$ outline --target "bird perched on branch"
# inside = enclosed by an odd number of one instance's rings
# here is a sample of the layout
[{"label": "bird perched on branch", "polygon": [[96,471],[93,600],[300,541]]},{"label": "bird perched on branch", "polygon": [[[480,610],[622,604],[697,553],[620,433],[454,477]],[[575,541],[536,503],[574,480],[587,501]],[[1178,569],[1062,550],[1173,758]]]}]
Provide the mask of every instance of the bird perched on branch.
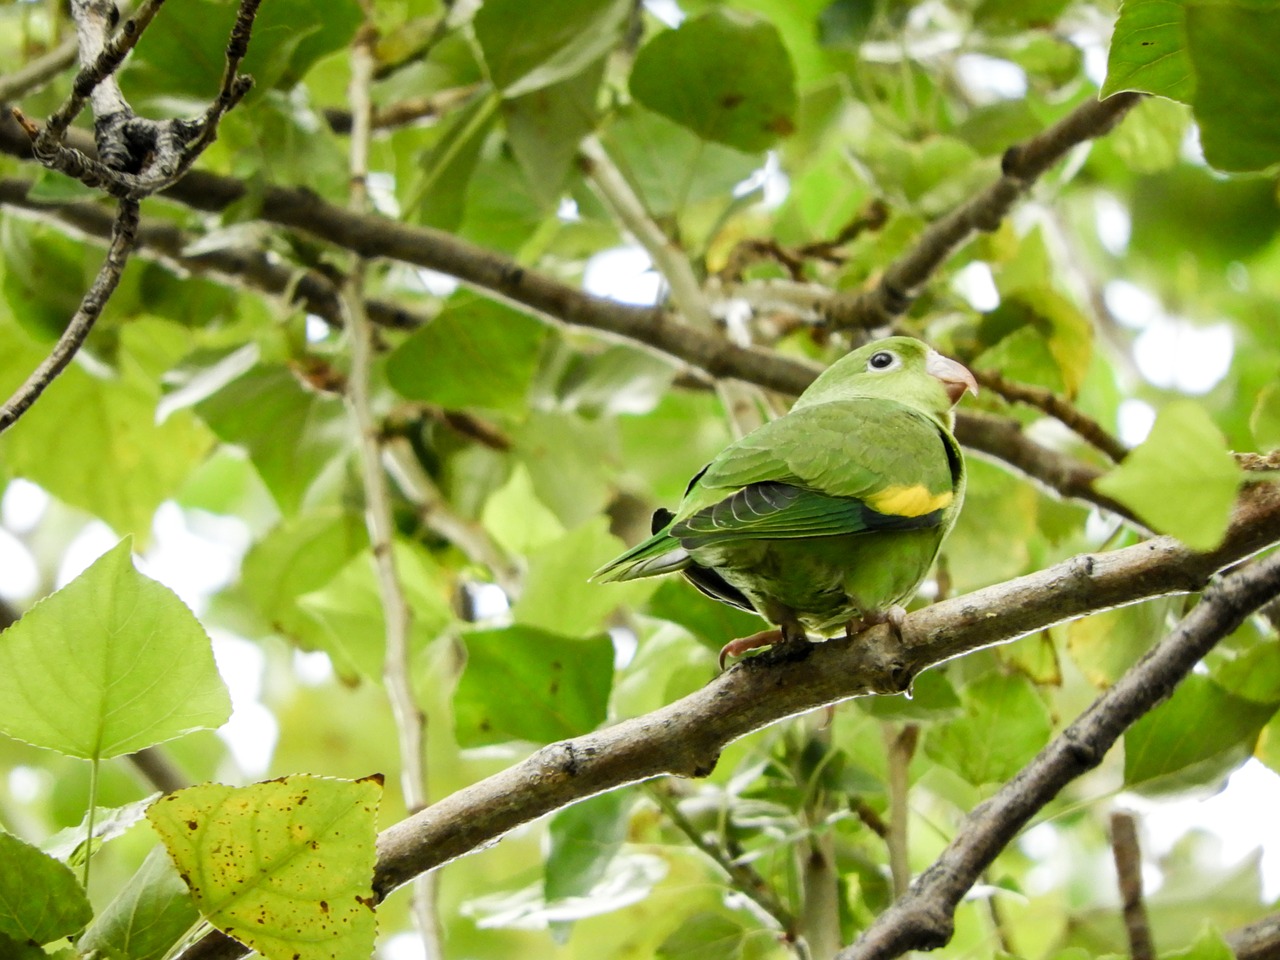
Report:
[{"label": "bird perched on branch", "polygon": [[603,582],[629,580],[680,571],[707,596],[763,616],[773,627],[726,644],[719,660],[763,645],[804,641],[808,630],[826,637],[843,631],[848,637],[886,620],[899,628],[906,603],[927,574],[962,505],[966,464],[952,432],[952,409],[966,390],[977,395],[977,383],[968,369],[913,338],[893,337],[868,344],[836,361],[805,390],[788,413],[732,443],[693,478],[677,510],[655,512],[653,535],[596,571],[591,578]]}]

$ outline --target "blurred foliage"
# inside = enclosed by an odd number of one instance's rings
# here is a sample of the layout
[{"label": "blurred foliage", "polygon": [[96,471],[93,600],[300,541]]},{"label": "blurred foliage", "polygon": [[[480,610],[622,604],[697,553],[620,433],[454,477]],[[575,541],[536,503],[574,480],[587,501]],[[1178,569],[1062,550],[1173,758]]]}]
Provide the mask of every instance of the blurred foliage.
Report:
[{"label": "blurred foliage", "polygon": [[[370,185],[381,214],[445,231],[602,297],[652,302],[650,267],[577,156],[590,133],[700,281],[740,280],[747,295],[783,278],[857,291],[913,246],[925,225],[993,180],[1002,153],[1103,91],[1152,92],[1111,134],[1071,151],[1001,224],[952,256],[898,324],[978,369],[1054,393],[1137,450],[1116,468],[1043,412],[984,391],[976,408],[1017,418],[1041,444],[1111,471],[1099,487],[1156,529],[1202,548],[1217,544],[1241,479],[1228,452],[1280,446],[1279,10],[1266,0],[965,0],[489,1],[375,0],[377,111],[429,101],[413,118],[376,131]],[[363,513],[355,430],[341,396],[350,365],[344,330],[233,283],[178,271],[141,253],[75,363],[0,441],[2,597],[23,618],[0,639],[0,956],[38,957],[88,926],[77,947],[117,960],[161,958],[191,925],[196,905],[159,847],[161,836],[188,878],[206,871],[197,833],[249,851],[258,877],[289,875],[314,840],[336,888],[304,870],[294,920],[302,927],[333,921],[335,956],[368,956],[369,923],[349,901],[370,861],[376,770],[388,774],[378,827],[403,817],[392,716],[382,689],[383,615]],[[562,325],[420,269],[374,263],[368,293],[412,310],[418,329],[380,329],[374,406],[393,448],[394,556],[412,613],[410,682],[426,715],[430,796],[441,799],[555,741],[664,706],[712,678],[717,648],[759,623],[673,579],[603,587],[585,581],[596,566],[649,532],[649,520],[734,433],[710,382],[641,344]],[[679,817],[637,788],[594,797],[439,870],[438,906],[446,957],[774,958],[794,955],[772,918],[741,895],[705,851],[749,868],[791,917],[806,917],[815,858],[830,855],[829,918],[847,943],[893,900],[884,825],[902,802],[910,871],[923,871],[973,809],[1160,639],[1194,601],[1165,598],[1088,617],[927,671],[908,698],[862,700],[761,731],[730,746],[706,781],[665,784]],[[1127,953],[1105,828],[1108,811],[1132,802],[1196,803],[1249,761],[1280,772],[1280,650],[1271,621],[1257,617],[1228,639],[1090,775],[1069,787],[988,870],[988,885],[961,905],[949,956],[1075,957]],[[244,197],[217,215],[151,199],[143,216],[184,231],[190,252],[229,249],[336,276],[351,255],[256,219],[267,186],[296,186],[338,206],[347,203],[347,143],[333,117],[347,108],[348,52],[362,16],[355,0],[264,0],[246,66],[258,81],[200,165],[244,182]],[[968,504],[918,605],[1144,537],[1097,507],[1059,501],[1004,465],[971,457]],[[34,211],[0,206],[0,394],[7,396],[46,355],[101,261],[101,245]],[[1172,956],[1225,957],[1220,934],[1266,913],[1257,855],[1232,862],[1208,835],[1143,835],[1161,887],[1149,898],[1156,942]],[[120,76],[127,97],[147,115],[189,114],[216,88],[233,4],[187,0],[164,7]],[[92,779],[99,807],[130,810],[153,791],[117,760],[92,769],[83,761],[159,742],[190,781],[222,781],[156,807],[150,822],[101,810],[87,899],[79,878],[85,846],[53,835],[83,823]],[[796,310],[772,306],[739,325],[743,302],[716,302],[734,330],[786,355],[826,363],[850,346]],[[61,0],[0,5],[0,64],[12,71],[75,33]],[[49,203],[92,200],[88,192],[6,154],[0,172]],[[381,950],[411,929],[403,892],[377,910]],[[27,116],[49,114],[69,88],[70,71],[19,98]],[[270,850],[219,817],[229,803],[286,844]],[[235,923],[213,876],[194,901],[225,925]],[[268,956],[303,949],[296,928],[258,940]],[[870,229],[844,231],[876,202],[888,213]]]}]

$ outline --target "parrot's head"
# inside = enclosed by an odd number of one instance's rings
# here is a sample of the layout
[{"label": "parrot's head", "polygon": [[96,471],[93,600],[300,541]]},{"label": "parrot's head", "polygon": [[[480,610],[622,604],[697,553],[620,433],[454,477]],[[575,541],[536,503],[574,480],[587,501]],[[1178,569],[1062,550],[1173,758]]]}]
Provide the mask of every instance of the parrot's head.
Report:
[{"label": "parrot's head", "polygon": [[924,343],[913,338],[898,336],[872,342],[842,357],[819,376],[795,403],[797,407],[839,400],[869,397],[889,399],[908,405],[936,419],[944,420],[965,392],[978,393],[977,383],[971,372],[961,364],[940,354]]}]

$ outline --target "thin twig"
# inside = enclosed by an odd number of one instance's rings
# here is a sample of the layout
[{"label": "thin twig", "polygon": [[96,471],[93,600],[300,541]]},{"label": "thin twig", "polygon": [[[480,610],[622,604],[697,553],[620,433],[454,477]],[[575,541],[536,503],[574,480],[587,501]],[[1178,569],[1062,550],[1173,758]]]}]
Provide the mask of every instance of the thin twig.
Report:
[{"label": "thin twig", "polygon": [[1114,811],[1110,817],[1112,850],[1117,873],[1124,920],[1132,960],[1155,960],[1156,954],[1143,895],[1141,855],[1134,815],[1124,811]]},{"label": "thin twig", "polygon": [[681,810],[668,784],[650,784],[648,794],[662,810],[670,822],[708,859],[719,868],[737,890],[749,899],[775,922],[785,940],[801,958],[807,955],[799,938],[799,926],[796,916],[778,898],[771,886],[751,865],[733,857],[721,846],[711,840],[689,820]]},{"label": "thin twig", "polygon": [[28,63],[21,68],[0,78],[0,103],[9,102],[38,91],[50,82],[56,76],[76,63],[78,43],[76,38],[70,37],[57,47]]},{"label": "thin twig", "polygon": [[[380,108],[374,108],[370,123],[372,130],[386,130],[409,125],[427,119],[437,119],[467,102],[482,88],[482,84],[477,83],[443,90],[429,95],[402,100]],[[340,135],[350,134],[352,127],[352,116],[349,110],[338,108],[325,108],[323,115],[331,130]]]},{"label": "thin twig", "polygon": [[161,748],[152,746],[128,755],[127,759],[142,778],[150,785],[166,794],[171,793],[191,785],[192,781],[178,766],[170,755]]},{"label": "thin twig", "polygon": [[921,235],[914,247],[888,267],[878,282],[868,290],[833,298],[827,309],[828,321],[833,329],[884,327],[905,312],[935,271],[976,232],[995,230],[1021,195],[1056,162],[1078,144],[1105,134],[1141,99],[1142,94],[1120,93],[1101,101],[1089,99],[1044,132],[1007,151],[1003,159],[1001,176],[991,185],[931,225]]},{"label": "thin twig", "polygon": [[1273,554],[1226,576],[1206,589],[1200,603],[1171,632],[993,796],[972,811],[958,829],[955,839],[903,897],[879,917],[855,944],[840,952],[838,960],[888,960],[913,949],[930,950],[943,946],[952,938],[955,908],[994,859],[1067,783],[1094,767],[1130,725],[1165,698],[1219,640],[1236,629],[1248,615],[1280,592],[1280,554]]},{"label": "thin twig", "polygon": [[911,874],[909,858],[909,767],[919,739],[920,728],[917,724],[906,723],[899,732],[893,724],[885,724],[884,729],[887,756],[889,809],[888,830],[885,837],[895,898],[901,898],[910,886]]},{"label": "thin twig", "polygon": [[401,436],[392,436],[385,444],[387,467],[400,490],[414,505],[424,526],[460,549],[469,560],[488,569],[497,584],[509,598],[516,599],[521,591],[521,571],[519,565],[489,534],[480,523],[463,518],[453,509],[419,462],[408,440]]},{"label": "thin twig", "polygon": [[106,257],[93,282],[81,301],[80,305],[50,353],[0,409],[0,433],[18,420],[71,361],[85,341],[119,282],[135,242],[138,223],[138,203],[132,200],[120,200],[113,228],[112,240]]},{"label": "thin twig", "polygon": [[977,370],[974,375],[981,386],[989,389],[1011,403],[1021,403],[1037,408],[1060,422],[1115,463],[1121,463],[1129,453],[1128,448],[1096,421],[1069,402],[1050,390],[1007,380],[994,371]]},{"label": "thin twig", "polygon": [[[351,354],[351,370],[346,393],[357,434],[366,516],[385,625],[386,650],[382,675],[396,725],[401,767],[401,786],[406,809],[417,812],[425,808],[429,801],[426,753],[427,718],[413,691],[410,641],[412,615],[395,560],[395,529],[390,488],[383,465],[381,429],[374,412],[371,391],[376,332],[364,311],[367,260],[358,257],[343,288],[342,302],[345,309]],[[348,91],[353,121],[350,143],[350,207],[357,212],[365,212],[369,205],[368,188],[373,47],[377,37],[366,5],[366,19],[357,32],[351,52],[351,76]],[[435,900],[435,876],[423,875],[414,880],[411,907],[428,960],[443,957]]]}]

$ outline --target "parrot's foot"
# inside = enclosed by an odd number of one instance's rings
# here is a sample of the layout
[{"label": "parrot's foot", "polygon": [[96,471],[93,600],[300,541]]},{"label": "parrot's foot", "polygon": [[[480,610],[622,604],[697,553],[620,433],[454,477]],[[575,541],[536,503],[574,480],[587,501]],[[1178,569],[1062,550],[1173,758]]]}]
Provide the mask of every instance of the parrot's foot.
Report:
[{"label": "parrot's foot", "polygon": [[803,629],[797,625],[787,624],[780,627],[763,630],[745,637],[733,640],[723,646],[719,654],[719,664],[722,671],[725,667],[725,662],[728,657],[738,657],[750,650],[765,646],[793,643],[797,641],[808,641]]},{"label": "parrot's foot", "polygon": [[879,611],[869,611],[860,617],[851,619],[846,626],[846,638],[851,638],[872,627],[884,624],[888,624],[896,640],[901,643],[903,639],[902,629],[905,622],[906,612],[902,605],[894,604],[886,609]]}]

